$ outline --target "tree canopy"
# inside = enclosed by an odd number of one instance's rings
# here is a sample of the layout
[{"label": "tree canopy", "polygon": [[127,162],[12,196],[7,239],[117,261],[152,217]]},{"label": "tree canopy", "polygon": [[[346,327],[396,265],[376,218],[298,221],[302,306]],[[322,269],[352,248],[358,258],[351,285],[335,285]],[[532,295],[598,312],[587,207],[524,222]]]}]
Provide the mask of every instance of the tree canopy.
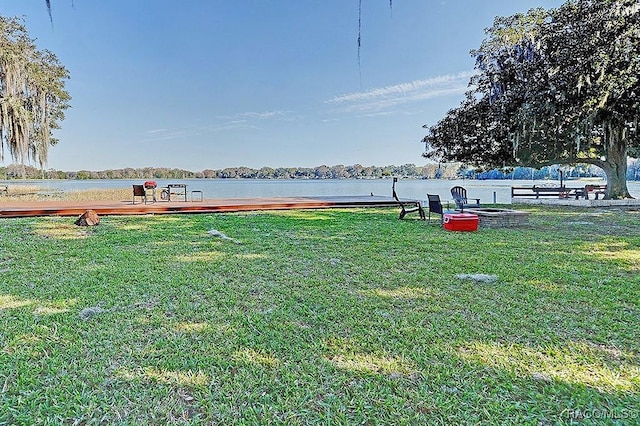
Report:
[{"label": "tree canopy", "polygon": [[555,10],[533,9],[526,13],[496,19],[479,48],[470,53],[476,58],[476,74],[471,80],[464,101],[436,124],[427,128],[425,157],[442,161],[461,161],[481,167],[494,167],[520,165],[533,166],[584,163],[601,167],[607,176],[608,198],[628,198],[629,194],[626,185],[627,156],[636,154],[640,147],[638,120],[640,112],[640,3],[636,0],[570,0]]},{"label": "tree canopy", "polygon": [[69,78],[69,73],[60,63],[55,55],[47,50],[38,51],[34,42],[29,36],[21,20],[17,18],[5,18],[0,16],[0,160],[4,160],[5,145],[14,160],[22,164],[31,160],[35,161],[42,167],[48,160],[48,147],[57,143],[56,139],[52,137],[52,130],[59,127],[59,122],[64,119],[64,112],[69,106],[70,97],[65,88],[65,80]]}]

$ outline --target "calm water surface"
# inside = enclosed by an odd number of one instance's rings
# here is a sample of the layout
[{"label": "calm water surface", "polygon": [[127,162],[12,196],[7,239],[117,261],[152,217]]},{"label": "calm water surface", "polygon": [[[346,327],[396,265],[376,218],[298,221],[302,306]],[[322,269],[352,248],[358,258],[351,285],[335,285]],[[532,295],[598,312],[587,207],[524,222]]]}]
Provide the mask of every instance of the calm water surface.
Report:
[{"label": "calm water surface", "polygon": [[[170,183],[186,183],[188,191],[195,190],[203,191],[204,198],[232,198],[265,197],[354,195],[377,195],[392,196],[392,179],[364,180],[265,180],[243,179],[188,179],[184,180],[157,180],[159,188]],[[396,187],[399,197],[425,200],[427,193],[440,195],[442,200],[450,200],[450,188],[456,185],[464,186],[467,190],[470,198],[479,198],[485,203],[495,202],[502,204],[510,203],[510,187],[514,185],[551,185],[559,183],[554,181],[508,180],[406,180],[400,179]],[[49,190],[73,191],[78,190],[114,188],[130,188],[134,184],[141,184],[144,180],[41,180],[11,181],[23,185],[32,185]],[[630,181],[627,185],[632,196],[640,199],[640,181]],[[579,187],[589,183],[604,183],[591,181],[565,181],[567,187]]]}]

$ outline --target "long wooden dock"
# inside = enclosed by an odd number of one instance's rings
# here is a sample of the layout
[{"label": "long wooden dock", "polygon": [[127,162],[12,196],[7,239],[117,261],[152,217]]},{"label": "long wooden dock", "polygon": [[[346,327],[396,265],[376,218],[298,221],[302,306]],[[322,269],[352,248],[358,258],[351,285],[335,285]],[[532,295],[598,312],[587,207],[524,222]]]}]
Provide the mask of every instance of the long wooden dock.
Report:
[{"label": "long wooden dock", "polygon": [[[339,196],[252,198],[230,198],[208,199],[200,201],[161,201],[145,203],[138,201],[134,204],[131,200],[102,202],[98,201],[24,201],[0,200],[0,218],[19,217],[52,216],[79,216],[87,210],[92,209],[99,215],[140,215],[151,214],[212,213],[269,210],[311,209],[370,207],[391,207],[399,205],[392,197],[376,196],[371,196]],[[415,203],[420,201],[403,199],[402,202]]]}]

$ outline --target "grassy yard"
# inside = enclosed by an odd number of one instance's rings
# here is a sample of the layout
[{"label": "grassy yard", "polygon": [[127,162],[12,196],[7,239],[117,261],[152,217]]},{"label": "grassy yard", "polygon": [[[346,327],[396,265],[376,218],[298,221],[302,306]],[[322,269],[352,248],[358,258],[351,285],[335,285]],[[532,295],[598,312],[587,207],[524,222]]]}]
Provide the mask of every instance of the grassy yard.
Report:
[{"label": "grassy yard", "polygon": [[[0,219],[0,424],[131,424],[429,424],[640,424],[640,211],[610,209],[533,208],[530,227],[515,229],[483,229],[474,233],[454,233],[416,219],[397,221],[397,209],[297,211],[240,214],[104,217],[97,228],[74,227],[72,218]],[[485,274],[497,280],[476,280],[459,274]],[[209,235],[211,229],[225,233],[231,240]]]}]

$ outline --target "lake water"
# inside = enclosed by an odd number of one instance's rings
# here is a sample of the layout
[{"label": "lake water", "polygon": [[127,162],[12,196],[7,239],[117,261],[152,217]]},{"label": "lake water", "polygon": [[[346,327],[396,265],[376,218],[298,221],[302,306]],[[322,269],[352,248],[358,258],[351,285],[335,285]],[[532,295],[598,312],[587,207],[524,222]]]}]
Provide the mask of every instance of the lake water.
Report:
[{"label": "lake water", "polygon": [[[392,179],[362,180],[268,180],[246,179],[179,179],[177,180],[157,180],[159,188],[170,183],[187,184],[187,190],[202,190],[204,198],[286,197],[293,196],[371,195],[392,196]],[[559,183],[554,181],[510,180],[426,180],[400,179],[395,187],[399,197],[426,200],[426,193],[438,194],[443,201],[451,199],[450,188],[456,185],[464,186],[467,190],[469,198],[479,198],[485,203],[495,202],[502,204],[510,204],[510,187],[525,185],[551,185]],[[53,191],[66,191],[113,188],[130,188],[134,184],[142,184],[145,179],[133,180],[40,180],[10,181],[10,184],[30,185]],[[640,181],[629,181],[628,188],[633,197],[640,198]],[[589,183],[605,183],[590,181],[565,181],[567,187],[579,187]]]}]

